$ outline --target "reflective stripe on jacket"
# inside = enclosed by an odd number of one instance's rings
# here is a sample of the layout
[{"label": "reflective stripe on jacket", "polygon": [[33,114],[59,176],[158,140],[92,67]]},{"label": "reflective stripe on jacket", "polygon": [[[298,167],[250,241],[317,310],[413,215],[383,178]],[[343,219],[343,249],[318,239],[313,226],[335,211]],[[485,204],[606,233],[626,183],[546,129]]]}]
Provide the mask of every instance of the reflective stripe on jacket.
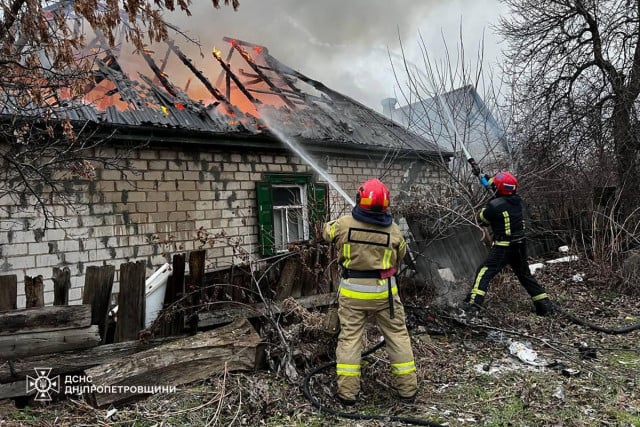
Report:
[{"label": "reflective stripe on jacket", "polygon": [[[373,225],[356,220],[351,215],[347,215],[325,224],[323,232],[324,239],[335,243],[338,250],[338,262],[344,268],[357,271],[369,271],[374,270],[383,271],[399,267],[406,252],[406,242],[397,224],[393,223],[388,226]],[[373,278],[360,278],[353,277],[341,280],[340,293],[345,296],[358,299],[383,299],[388,297],[388,286],[387,279]],[[392,295],[397,293],[395,278],[391,278]]]},{"label": "reflective stripe on jacket", "polygon": [[339,291],[341,295],[352,298],[368,300],[379,299],[384,299],[388,298],[388,293],[389,285],[387,280],[391,280],[391,290],[393,295],[397,294],[398,291],[395,276],[388,279],[379,279],[377,285],[370,285],[351,283],[354,279],[342,279],[340,283]]},{"label": "reflective stripe on jacket", "polygon": [[523,239],[525,235],[522,203],[519,195],[512,195],[510,196],[497,196],[490,200],[485,207],[479,212],[478,217],[483,224],[490,225],[493,233],[493,244],[499,246],[509,246],[511,242]]}]

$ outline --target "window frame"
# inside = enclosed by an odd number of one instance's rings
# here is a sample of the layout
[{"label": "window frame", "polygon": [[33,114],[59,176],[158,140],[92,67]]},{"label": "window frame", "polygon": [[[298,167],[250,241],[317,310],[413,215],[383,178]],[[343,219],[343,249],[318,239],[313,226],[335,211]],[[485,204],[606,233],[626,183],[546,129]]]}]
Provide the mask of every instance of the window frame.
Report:
[{"label": "window frame", "polygon": [[328,211],[328,189],[327,184],[314,182],[312,174],[279,173],[265,174],[262,181],[256,182],[260,251],[261,255],[272,255],[286,252],[285,249],[276,250],[273,193],[273,188],[292,187],[300,187],[303,217],[303,232],[304,240],[308,240],[314,237],[317,231],[315,226],[318,221],[325,221]]},{"label": "window frame", "polygon": [[[289,211],[295,210],[302,213],[302,238],[294,241],[305,240],[309,240],[309,217],[308,213],[307,184],[274,184],[271,186],[272,190],[279,188],[294,189],[299,190],[300,204],[296,205],[280,205],[272,204],[274,231],[274,249],[275,253],[283,253],[287,252],[286,245],[292,242],[289,230]],[[276,211],[283,211],[283,216],[281,219],[283,223],[282,232],[281,236],[275,236],[276,224]]]}]

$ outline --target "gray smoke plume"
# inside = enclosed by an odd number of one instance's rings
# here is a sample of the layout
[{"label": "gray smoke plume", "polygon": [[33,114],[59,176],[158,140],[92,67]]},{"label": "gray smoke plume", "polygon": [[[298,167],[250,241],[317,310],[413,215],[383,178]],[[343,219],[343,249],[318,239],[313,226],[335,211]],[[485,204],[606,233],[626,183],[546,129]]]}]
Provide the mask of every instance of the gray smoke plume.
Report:
[{"label": "gray smoke plume", "polygon": [[[241,0],[240,8],[235,13],[230,6],[215,10],[209,1],[196,0],[192,6],[193,17],[175,13],[167,19],[201,43],[201,52],[178,35],[174,36],[175,40],[203,71],[218,69],[211,57],[211,49],[216,45],[225,55],[229,47],[221,40],[226,36],[266,46],[271,54],[285,64],[366,105],[379,111],[381,99],[394,95],[394,87],[398,86],[389,60],[389,51],[395,64],[400,65],[400,40],[413,63],[421,63],[421,57],[417,42],[420,33],[436,54],[444,50],[443,36],[449,49],[455,48],[462,30],[469,45],[464,49],[475,49],[483,34],[486,40],[491,36],[490,23],[496,22],[499,11],[498,0],[347,0]],[[176,83],[182,82],[186,77],[176,75]],[[162,48],[158,47],[157,53],[161,54]],[[488,51],[485,41],[485,57]]]}]

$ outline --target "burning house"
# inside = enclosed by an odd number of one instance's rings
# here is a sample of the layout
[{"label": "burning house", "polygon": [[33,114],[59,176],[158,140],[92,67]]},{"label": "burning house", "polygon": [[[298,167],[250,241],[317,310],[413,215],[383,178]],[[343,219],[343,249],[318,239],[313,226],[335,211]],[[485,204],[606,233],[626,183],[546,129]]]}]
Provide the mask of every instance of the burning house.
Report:
[{"label": "burning house", "polygon": [[[223,50],[214,49],[205,72],[200,70],[173,42],[168,43],[162,60],[153,59],[153,52],[141,52],[147,68],[133,77],[109,50],[96,61],[94,82],[86,88],[83,100],[53,101],[59,120],[67,119],[99,143],[88,149],[93,157],[117,157],[125,168],[96,167],[94,177],[84,177],[61,170],[58,178],[72,194],[71,207],[51,198],[50,208],[57,214],[54,222],[32,210],[34,194],[19,200],[4,196],[0,201],[0,238],[3,275],[15,274],[18,279],[18,307],[24,306],[24,294],[20,290],[25,276],[42,275],[45,280],[45,304],[53,300],[52,268],[69,267],[71,278],[70,303],[80,302],[87,266],[115,265],[116,269],[115,292],[118,285],[118,268],[121,263],[143,260],[149,273],[166,262],[172,252],[205,249],[208,269],[222,268],[287,252],[289,243],[314,238],[317,222],[340,215],[351,207],[347,196],[355,194],[357,185],[372,176],[384,179],[397,199],[412,183],[428,185],[436,182],[445,172],[441,149],[376,112],[279,62],[264,46],[225,37]],[[186,83],[179,84],[169,76],[175,67],[182,67],[190,75]],[[14,120],[16,113],[7,102],[0,109],[3,120]],[[41,186],[39,197],[47,199],[47,186]]]}]

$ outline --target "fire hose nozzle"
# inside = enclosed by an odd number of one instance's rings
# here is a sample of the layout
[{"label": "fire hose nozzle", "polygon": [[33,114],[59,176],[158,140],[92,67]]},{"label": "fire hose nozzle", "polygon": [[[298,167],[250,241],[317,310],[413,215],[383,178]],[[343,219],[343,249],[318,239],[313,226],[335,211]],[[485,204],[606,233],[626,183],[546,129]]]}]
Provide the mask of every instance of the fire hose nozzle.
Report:
[{"label": "fire hose nozzle", "polygon": [[481,170],[477,162],[473,158],[469,158],[468,161],[472,169],[472,173],[477,176],[479,177],[481,172]]}]

